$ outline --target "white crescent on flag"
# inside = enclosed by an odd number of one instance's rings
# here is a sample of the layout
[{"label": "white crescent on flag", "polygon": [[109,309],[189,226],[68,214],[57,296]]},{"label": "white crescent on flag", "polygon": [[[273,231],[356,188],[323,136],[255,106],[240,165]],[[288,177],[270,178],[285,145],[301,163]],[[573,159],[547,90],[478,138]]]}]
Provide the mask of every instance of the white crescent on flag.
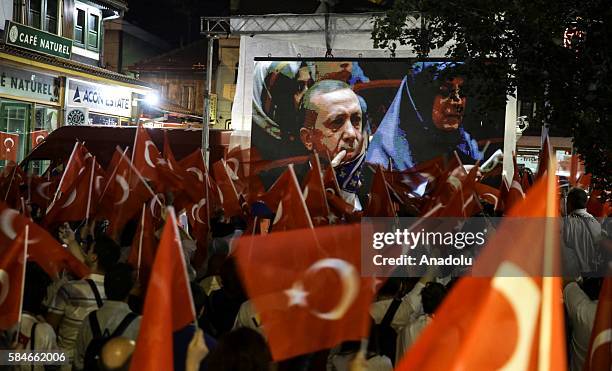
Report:
[{"label": "white crescent on flag", "polygon": [[17,233],[15,231],[13,226],[13,222],[15,218],[19,213],[18,211],[12,209],[6,208],[8,209],[4,209],[0,215],[0,228],[5,236],[12,240],[13,240],[17,237]]},{"label": "white crescent on flag", "polygon": [[77,195],[76,189],[74,189],[71,193],[68,198],[64,204],[61,208],[66,208],[72,204],[75,200]]},{"label": "white crescent on flag", "polygon": [[119,200],[119,201],[115,202],[115,205],[119,205],[124,203],[128,198],[129,194],[129,187],[127,182],[125,178],[121,175],[116,175],[115,178],[116,181],[120,186],[122,190],[122,196]]},{"label": "white crescent on flag", "polygon": [[150,157],[149,146],[154,146],[154,144],[152,141],[148,140],[145,143],[145,148],[144,153],[145,161],[149,167],[155,168],[155,166]]},{"label": "white crescent on flag", "polygon": [[[335,258],[325,258],[317,261],[306,270],[305,277],[314,274],[323,269],[332,269],[337,273],[341,281],[342,289],[342,294],[335,307],[326,312],[320,312],[311,308],[309,310],[311,314],[321,319],[328,320],[337,320],[343,317],[358,296],[359,292],[359,276],[353,265],[341,259]],[[297,305],[304,307],[308,307],[306,299],[309,293],[304,290],[303,282],[299,280],[294,283],[292,287],[284,292],[289,298],[289,306]]]},{"label": "white crescent on flag", "polygon": [[191,172],[195,173],[198,178],[198,179],[200,182],[204,182],[204,178],[203,174],[201,170],[195,167],[191,167],[185,170]]},{"label": "white crescent on flag", "polygon": [[[15,143],[13,139],[9,137],[10,138],[5,138],[4,143],[4,147],[5,147],[7,152],[10,152],[12,148],[16,147],[15,146]],[[8,143],[11,143],[10,147],[6,144]]]},{"label": "white crescent on flag", "polygon": [[48,181],[39,184],[36,189],[36,191],[40,196],[46,200],[50,200],[50,197],[45,194],[45,191],[47,187],[52,183]]}]

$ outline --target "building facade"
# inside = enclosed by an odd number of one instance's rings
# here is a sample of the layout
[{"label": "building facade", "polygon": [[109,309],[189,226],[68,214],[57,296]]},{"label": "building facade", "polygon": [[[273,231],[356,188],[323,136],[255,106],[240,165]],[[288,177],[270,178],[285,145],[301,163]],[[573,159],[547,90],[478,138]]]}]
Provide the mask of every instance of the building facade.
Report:
[{"label": "building facade", "polygon": [[8,160],[19,161],[46,135],[61,125],[127,125],[136,119],[145,96],[155,93],[149,86],[133,78],[102,68],[104,61],[104,28],[107,21],[120,18],[127,9],[126,2],[118,0],[77,1],[73,0],[14,0],[2,2],[0,14],[0,33],[2,37],[0,44],[0,137],[0,167]]}]

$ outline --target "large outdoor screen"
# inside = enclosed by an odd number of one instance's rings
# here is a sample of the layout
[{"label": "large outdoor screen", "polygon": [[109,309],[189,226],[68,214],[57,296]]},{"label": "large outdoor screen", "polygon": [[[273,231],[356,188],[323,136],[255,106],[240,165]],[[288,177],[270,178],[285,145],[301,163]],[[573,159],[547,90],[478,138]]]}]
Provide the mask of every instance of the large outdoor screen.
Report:
[{"label": "large outdoor screen", "polygon": [[[503,146],[504,120],[504,109],[489,109],[477,95],[478,78],[466,77],[464,64],[441,60],[418,61],[407,59],[266,59],[255,60],[251,147],[262,159],[271,160],[301,156],[317,151],[322,163],[332,163],[343,189],[356,193],[360,183],[354,177],[369,165],[381,165],[386,169],[402,171],[441,156],[458,156],[463,164],[481,163]],[[262,177],[268,186],[280,172],[272,172]],[[504,107],[505,96],[501,95],[499,107]]]}]

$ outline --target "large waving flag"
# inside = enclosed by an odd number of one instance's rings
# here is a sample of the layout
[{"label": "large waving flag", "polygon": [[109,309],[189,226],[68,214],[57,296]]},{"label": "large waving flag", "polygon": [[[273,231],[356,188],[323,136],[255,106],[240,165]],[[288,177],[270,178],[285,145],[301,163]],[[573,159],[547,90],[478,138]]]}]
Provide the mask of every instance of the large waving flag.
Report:
[{"label": "large waving flag", "polygon": [[65,166],[65,168],[60,179],[58,187],[52,201],[53,204],[57,198],[68,191],[74,181],[78,176],[86,167],[87,160],[91,158],[92,156],[87,150],[83,143],[77,141],[74,146],[70,156]]},{"label": "large waving flag", "polygon": [[213,175],[219,189],[219,194],[222,201],[225,216],[229,217],[243,214],[242,213],[242,209],[238,194],[231,176],[227,167],[227,163],[222,159],[214,164],[213,163],[212,169]]},{"label": "large waving flag", "polygon": [[181,329],[195,320],[195,312],[180,237],[177,226],[176,218],[173,207],[168,207],[166,223],[164,228],[153,265],[144,305],[143,314],[135,350],[132,356],[130,370],[138,371],[143,370],[173,370],[173,332]]},{"label": "large waving flag", "polygon": [[287,169],[277,180],[273,185],[268,193],[261,198],[271,210],[276,210],[276,214],[272,224],[272,231],[278,231],[305,228],[313,228],[312,221],[292,165],[290,164]]},{"label": "large waving flag", "polygon": [[63,247],[44,229],[22,215],[16,210],[9,208],[4,204],[0,202],[0,246],[8,246],[14,241],[17,236],[17,231],[22,230],[27,224],[29,227],[29,232],[28,251],[29,259],[35,262],[52,277],[58,277],[63,270],[67,270],[78,277],[84,277],[90,272],[87,266],[76,258],[67,250]]},{"label": "large waving flag", "polygon": [[379,165],[375,174],[372,186],[369,194],[370,200],[364,216],[369,217],[396,217],[396,212],[389,191],[387,183],[384,176],[383,168]]},{"label": "large waving flag", "polygon": [[591,337],[589,348],[585,362],[584,371],[608,370],[612,369],[612,277],[607,276],[604,280],[601,290]]},{"label": "large waving flag", "polygon": [[11,245],[7,246],[0,256],[0,330],[8,330],[18,322],[20,317],[23,293],[23,288],[25,277],[25,266],[27,257],[28,231],[28,226],[26,225],[23,230]]},{"label": "large waving flag", "polygon": [[[511,210],[474,265],[473,274],[481,277],[465,277],[458,282],[436,313],[431,324],[427,327],[399,364],[398,370],[566,370],[566,359],[561,284],[557,267],[559,260],[558,229],[556,224],[558,212],[558,197],[554,171],[549,171],[547,176],[542,177],[532,188],[524,201]],[[517,222],[513,217],[533,218]]]},{"label": "large waving flag", "polygon": [[273,358],[279,360],[332,347],[345,340],[357,340],[368,336],[370,320],[368,310],[373,294],[371,278],[361,277],[359,272],[360,262],[360,225],[333,226],[311,229],[294,230],[239,239],[236,251],[237,261],[246,289],[260,316],[269,342]]}]

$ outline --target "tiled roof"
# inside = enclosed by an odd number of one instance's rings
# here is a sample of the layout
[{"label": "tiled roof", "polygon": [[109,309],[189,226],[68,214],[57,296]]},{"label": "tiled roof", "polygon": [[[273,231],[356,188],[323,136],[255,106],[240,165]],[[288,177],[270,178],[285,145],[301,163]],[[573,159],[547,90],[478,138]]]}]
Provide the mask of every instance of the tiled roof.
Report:
[{"label": "tiled roof", "polygon": [[125,75],[101,68],[66,59],[56,57],[14,47],[0,42],[0,53],[4,53],[34,61],[60,67],[79,72],[90,74],[108,79],[141,86],[146,87],[152,87],[143,81],[135,79]]},{"label": "tiled roof", "polygon": [[195,71],[199,72],[204,71],[206,64],[206,40],[200,40],[181,48],[175,49],[163,54],[138,62],[128,67],[128,70],[138,72],[176,71]]}]

